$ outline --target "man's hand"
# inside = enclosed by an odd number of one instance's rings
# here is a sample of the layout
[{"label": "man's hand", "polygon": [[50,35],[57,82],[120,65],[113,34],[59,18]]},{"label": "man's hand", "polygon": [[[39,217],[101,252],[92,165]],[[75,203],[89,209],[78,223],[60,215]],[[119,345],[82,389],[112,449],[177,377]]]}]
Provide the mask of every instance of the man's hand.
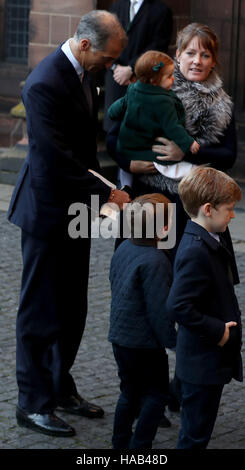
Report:
[{"label": "man's hand", "polygon": [[133,72],[131,67],[129,66],[125,66],[117,65],[117,66],[114,71],[113,76],[114,80],[120,85],[123,86],[125,86],[129,85],[131,76],[132,76]]},{"label": "man's hand", "polygon": [[123,204],[125,204],[131,202],[131,199],[128,193],[127,192],[115,189],[112,189],[111,192],[110,196],[107,202],[117,204],[120,210],[124,209],[123,208]]},{"label": "man's hand", "polygon": [[221,340],[218,344],[221,347],[225,345],[229,339],[230,335],[230,328],[236,326],[237,324],[236,322],[232,321],[225,323],[225,331],[223,336]]}]

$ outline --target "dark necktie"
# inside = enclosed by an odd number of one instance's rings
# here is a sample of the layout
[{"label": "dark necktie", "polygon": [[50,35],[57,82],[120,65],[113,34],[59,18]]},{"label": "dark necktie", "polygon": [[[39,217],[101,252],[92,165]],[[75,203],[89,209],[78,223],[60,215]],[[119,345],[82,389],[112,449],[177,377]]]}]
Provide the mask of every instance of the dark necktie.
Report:
[{"label": "dark necktie", "polygon": [[88,73],[85,71],[79,76],[87,102],[89,109],[90,114],[92,115],[93,111],[93,106],[92,95],[90,86],[88,78]]}]

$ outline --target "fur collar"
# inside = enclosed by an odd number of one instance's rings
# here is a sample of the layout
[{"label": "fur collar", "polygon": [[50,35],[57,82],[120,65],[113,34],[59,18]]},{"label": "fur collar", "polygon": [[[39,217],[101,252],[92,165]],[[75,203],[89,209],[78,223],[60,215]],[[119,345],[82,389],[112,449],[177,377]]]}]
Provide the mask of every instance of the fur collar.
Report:
[{"label": "fur collar", "polygon": [[202,82],[194,82],[186,80],[180,71],[176,62],[175,73],[175,78],[173,90],[182,102],[185,109],[186,128],[190,135],[196,139],[201,144],[209,144],[218,143],[225,130],[230,122],[232,114],[233,104],[228,94],[224,91],[222,81],[216,71],[212,71],[206,80]]}]

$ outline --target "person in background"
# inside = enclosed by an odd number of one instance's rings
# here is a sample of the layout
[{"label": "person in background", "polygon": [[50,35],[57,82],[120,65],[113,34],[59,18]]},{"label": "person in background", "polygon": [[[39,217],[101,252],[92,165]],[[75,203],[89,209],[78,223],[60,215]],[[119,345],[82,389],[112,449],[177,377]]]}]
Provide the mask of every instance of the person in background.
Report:
[{"label": "person in background", "polygon": [[29,144],[28,154],[21,171],[10,203],[8,219],[22,229],[22,243],[23,269],[20,301],[17,318],[17,379],[19,394],[16,415],[18,424],[38,432],[59,437],[68,437],[75,434],[75,430],[54,414],[56,408],[68,413],[91,418],[103,417],[104,412],[102,408],[87,401],[79,395],[70,370],[75,360],[85,326],[87,310],[87,291],[89,270],[90,238],[69,238],[68,233],[69,218],[68,211],[71,204],[78,201],[90,206],[92,195],[99,195],[100,206],[109,200],[121,205],[131,200],[125,192],[111,189],[88,170],[100,171],[96,156],[97,103],[96,89],[92,82],[92,74],[104,68],[109,68],[121,53],[126,43],[126,34],[115,16],[105,11],[92,11],[82,17],[74,36],[41,61],[28,77],[23,88],[22,97],[26,109]]},{"label": "person in background", "polygon": [[[111,104],[119,98],[125,95],[128,86],[134,78],[134,69],[136,61],[140,55],[148,50],[158,50],[164,52],[168,52],[168,47],[171,40],[173,25],[172,13],[170,8],[161,0],[118,0],[112,3],[110,11],[118,16],[119,20],[127,33],[128,39],[127,45],[123,50],[119,57],[107,71],[105,77],[104,125],[104,129],[108,134],[114,126],[113,122],[109,117],[107,111]],[[119,179],[121,186],[129,184],[127,180],[121,174],[119,169]]]}]

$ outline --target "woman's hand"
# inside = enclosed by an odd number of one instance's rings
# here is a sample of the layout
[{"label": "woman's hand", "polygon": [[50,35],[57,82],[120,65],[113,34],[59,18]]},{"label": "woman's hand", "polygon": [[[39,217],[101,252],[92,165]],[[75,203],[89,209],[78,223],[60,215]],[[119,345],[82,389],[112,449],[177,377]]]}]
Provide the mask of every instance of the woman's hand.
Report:
[{"label": "woman's hand", "polygon": [[153,163],[148,161],[134,160],[133,159],[130,163],[130,172],[133,173],[137,173],[150,174],[157,173],[157,171]]},{"label": "woman's hand", "polygon": [[174,142],[162,137],[158,137],[155,141],[161,142],[161,146],[156,144],[152,146],[152,151],[158,154],[164,155],[166,156],[158,156],[156,157],[158,160],[165,161],[163,160],[172,161],[180,161],[184,158],[184,153],[176,143]]}]

